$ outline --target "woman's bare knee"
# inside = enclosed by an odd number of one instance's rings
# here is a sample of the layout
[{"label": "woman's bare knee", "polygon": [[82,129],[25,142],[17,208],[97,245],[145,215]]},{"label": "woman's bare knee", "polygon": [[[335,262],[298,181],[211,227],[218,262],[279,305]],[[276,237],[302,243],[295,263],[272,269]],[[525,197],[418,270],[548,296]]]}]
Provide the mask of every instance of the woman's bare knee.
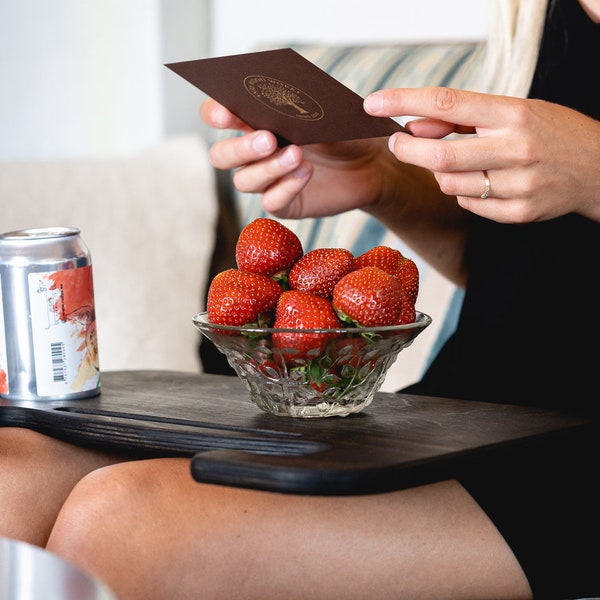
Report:
[{"label": "woman's bare knee", "polygon": [[107,582],[122,598],[135,598],[136,589],[141,590],[139,598],[144,598],[145,588],[136,585],[134,581],[147,578],[151,582],[161,569],[161,553],[165,553],[162,563],[166,564],[170,552],[166,546],[161,546],[161,539],[176,536],[178,527],[172,516],[177,510],[176,488],[165,484],[165,478],[161,476],[163,469],[170,474],[181,472],[180,478],[188,477],[192,481],[189,471],[189,459],[155,459],[150,461],[129,462],[117,465],[110,465],[94,471],[82,479],[75,487],[61,510],[47,544],[48,549]]},{"label": "woman's bare knee", "polygon": [[63,503],[77,482],[88,473],[94,469],[119,459],[113,456],[94,451],[84,449],[24,428],[2,427],[0,431],[0,493],[0,535],[22,540],[41,546],[45,544],[56,517]]}]

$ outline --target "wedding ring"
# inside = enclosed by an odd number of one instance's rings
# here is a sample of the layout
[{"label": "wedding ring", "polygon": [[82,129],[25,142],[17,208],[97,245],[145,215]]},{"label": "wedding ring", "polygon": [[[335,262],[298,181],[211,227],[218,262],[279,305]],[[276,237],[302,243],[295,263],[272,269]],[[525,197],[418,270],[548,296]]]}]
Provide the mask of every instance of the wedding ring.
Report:
[{"label": "wedding ring", "polygon": [[484,177],[484,181],[485,187],[484,191],[479,198],[484,199],[484,200],[488,198],[490,190],[490,180],[488,174],[486,170],[482,171]]}]

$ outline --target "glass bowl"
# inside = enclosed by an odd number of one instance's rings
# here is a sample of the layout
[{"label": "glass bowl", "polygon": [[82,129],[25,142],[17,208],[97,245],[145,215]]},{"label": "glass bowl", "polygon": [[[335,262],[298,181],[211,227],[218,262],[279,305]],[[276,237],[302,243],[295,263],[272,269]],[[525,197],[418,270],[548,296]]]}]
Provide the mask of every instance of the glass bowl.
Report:
[{"label": "glass bowl", "polygon": [[[368,406],[383,383],[388,369],[395,361],[400,351],[408,347],[413,341],[431,322],[431,317],[417,310],[415,323],[404,325],[366,328],[312,329],[284,329],[228,326],[209,323],[206,311],[192,316],[193,323],[225,356],[248,390],[252,402],[263,411],[276,415],[295,417],[317,417],[344,416],[359,412]],[[302,336],[302,350],[298,351],[297,336]]]}]

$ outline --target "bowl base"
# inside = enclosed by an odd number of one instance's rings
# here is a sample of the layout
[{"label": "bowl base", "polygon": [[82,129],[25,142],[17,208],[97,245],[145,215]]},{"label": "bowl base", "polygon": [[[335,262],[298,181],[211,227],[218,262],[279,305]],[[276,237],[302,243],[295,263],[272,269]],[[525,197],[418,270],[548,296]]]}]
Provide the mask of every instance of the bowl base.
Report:
[{"label": "bowl base", "polygon": [[347,394],[341,399],[325,399],[322,394],[308,388],[304,385],[284,385],[278,384],[266,385],[257,385],[251,380],[246,379],[245,384],[250,393],[250,399],[257,407],[266,412],[273,415],[300,418],[344,417],[361,411],[373,401],[373,394]]}]

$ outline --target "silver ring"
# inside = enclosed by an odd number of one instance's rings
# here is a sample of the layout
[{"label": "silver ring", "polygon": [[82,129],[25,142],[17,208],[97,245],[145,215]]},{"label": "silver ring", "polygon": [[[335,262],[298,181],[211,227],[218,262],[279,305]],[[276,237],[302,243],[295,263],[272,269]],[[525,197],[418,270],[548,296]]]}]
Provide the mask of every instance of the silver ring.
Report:
[{"label": "silver ring", "polygon": [[485,187],[484,192],[481,194],[480,198],[485,200],[489,197],[490,187],[490,180],[486,169],[482,171],[484,177],[484,181]]}]

